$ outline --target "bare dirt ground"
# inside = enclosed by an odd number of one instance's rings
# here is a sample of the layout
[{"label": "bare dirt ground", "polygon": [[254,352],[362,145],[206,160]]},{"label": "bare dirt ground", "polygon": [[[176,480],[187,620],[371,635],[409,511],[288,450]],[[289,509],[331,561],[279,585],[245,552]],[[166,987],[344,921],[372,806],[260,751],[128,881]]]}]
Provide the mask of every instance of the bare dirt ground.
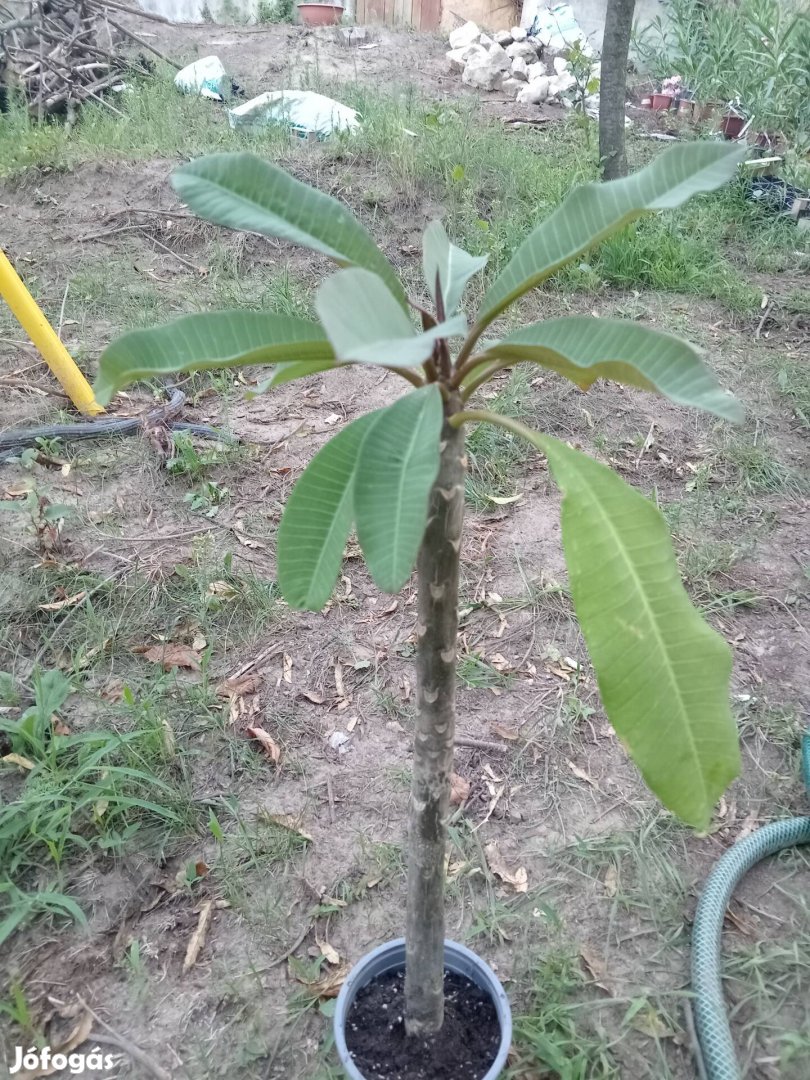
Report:
[{"label": "bare dirt ground", "polygon": [[[205,617],[165,604],[191,573],[204,599],[221,579],[268,583],[274,579],[273,536],[289,488],[316,449],[347,420],[394,397],[394,376],[354,369],[310,378],[246,402],[241,392],[259,373],[190,384],[184,419],[225,426],[249,448],[204,473],[230,493],[211,519],[190,508],[190,482],[170,476],[143,438],[74,448],[69,473],[37,466],[33,477],[52,501],[76,505],[59,551],[42,555],[23,520],[2,522],[6,649],[22,679],[31,669],[43,628],[25,610],[31,583],[72,570],[110,581],[121,613],[65,714],[74,730],[132,724],[120,687],[134,686],[170,723],[176,775],[191,805],[222,822],[224,841],[207,829],[158,851],[131,845],[109,859],[89,858],[70,873],[71,893],[89,914],[87,930],[34,924],[12,939],[1,966],[24,991],[38,1025],[80,997],[177,1079],[338,1076],[328,1044],[329,985],[376,943],[401,934],[415,591],[381,597],[351,549],[334,601],[321,615],[293,615],[276,600],[246,629],[239,594]],[[470,510],[465,542],[458,771],[470,793],[453,822],[447,928],[493,963],[520,1016],[513,1061],[514,1077],[691,1077],[695,1069],[684,1010],[690,922],[704,874],[733,841],[774,816],[807,812],[795,764],[799,733],[808,709],[808,512],[800,478],[807,466],[807,429],[774,378],[781,361],[806,358],[808,325],[778,304],[807,281],[798,271],[754,282],[777,304],[758,332],[760,312],[733,316],[719,303],[663,294],[549,292],[532,302],[546,314],[574,310],[626,315],[691,334],[751,411],[743,453],[728,433],[682,409],[610,384],[585,395],[549,375],[525,387],[545,428],[593,451],[672,511],[685,575],[696,598],[734,650],[734,704],[744,739],[744,773],[721,804],[709,836],[694,836],[657,810],[605,719],[564,586],[557,494],[539,457],[528,454],[513,478],[514,501]],[[84,163],[68,173],[31,171],[3,187],[3,244],[57,316],[66,280],[65,341],[89,369],[136,305],[145,323],[220,302],[227,259],[252,280],[290,273],[305,291],[327,268],[320,260],[256,238],[232,237],[185,219],[167,180],[174,161]],[[757,868],[738,892],[727,925],[736,1031],[749,1078],[803,1077],[810,1044],[810,863],[800,853]],[[183,60],[216,51],[249,95],[298,65],[310,64],[322,77],[411,82],[439,99],[467,92],[444,71],[442,41],[379,31],[380,48],[360,53],[293,29],[143,26],[159,48]],[[132,651],[162,634],[191,647],[201,628],[211,652],[204,670],[163,676],[159,692],[147,689],[154,670]],[[388,254],[409,275],[421,227],[440,209],[429,203],[390,214],[379,236]],[[54,398],[14,385],[0,397],[0,430],[54,418]],[[18,332],[3,323],[0,373],[49,382]],[[208,901],[213,915],[198,961],[184,973],[187,944]],[[262,756],[245,732],[258,719],[282,749],[279,765]],[[493,873],[492,844],[509,869],[525,868],[529,891],[517,892]],[[294,170],[330,186],[317,148],[301,148]],[[12,497],[31,483],[31,469],[0,465],[0,490]],[[538,1032],[566,1050],[569,1072],[544,1061],[531,1043]],[[154,1075],[124,1052],[113,1076]],[[153,626],[136,612],[146,596],[160,611]],[[119,407],[134,412],[151,399],[140,389]],[[719,497],[737,499],[731,519],[714,512]],[[182,882],[188,862],[204,864],[200,880]],[[514,114],[514,103],[491,102],[493,115]],[[19,1040],[0,1034],[0,1055]],[[785,1053],[786,1031],[800,1051]]]}]

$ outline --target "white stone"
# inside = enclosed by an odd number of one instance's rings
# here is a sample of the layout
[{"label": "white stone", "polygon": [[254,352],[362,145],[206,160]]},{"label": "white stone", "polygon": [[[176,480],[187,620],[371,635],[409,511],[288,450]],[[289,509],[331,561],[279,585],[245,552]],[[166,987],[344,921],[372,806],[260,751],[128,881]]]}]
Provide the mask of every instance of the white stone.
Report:
[{"label": "white stone", "polygon": [[489,50],[472,56],[468,61],[461,80],[467,85],[486,90],[495,90],[501,88],[505,74],[510,68],[510,62],[503,49],[495,43]]},{"label": "white stone", "polygon": [[503,47],[512,44],[514,39],[509,31],[500,31],[495,34],[495,41]]},{"label": "white stone", "polygon": [[450,32],[449,37],[449,43],[452,50],[464,47],[478,42],[481,35],[481,30],[474,22],[469,21],[462,26]]},{"label": "white stone", "polygon": [[462,73],[468,60],[476,54],[486,55],[487,50],[478,45],[472,45],[461,49],[451,50],[446,53],[450,71],[454,73]]},{"label": "white stone", "polygon": [[559,97],[575,85],[575,79],[570,75],[566,73],[551,78],[549,81],[548,91],[549,97]]},{"label": "white stone", "polygon": [[546,65],[540,61],[527,65],[527,77],[529,82],[546,75],[547,71]]},{"label": "white stone", "polygon": [[494,39],[485,33],[481,33],[479,41],[479,44],[485,47],[489,47],[495,43]]},{"label": "white stone", "polygon": [[526,83],[512,77],[503,78],[501,89],[512,97],[516,97],[519,92],[526,86]]},{"label": "white stone", "polygon": [[526,82],[529,80],[528,72],[528,66],[525,60],[519,57],[512,61],[511,72],[513,78]]},{"label": "white stone", "polygon": [[537,57],[534,48],[527,42],[516,42],[506,47],[505,51],[510,58],[515,59],[519,57],[525,60],[527,64],[535,61]]},{"label": "white stone", "polygon": [[521,42],[526,41],[528,35],[526,29],[516,26],[511,28],[510,33],[514,42]]},{"label": "white stone", "polygon": [[561,75],[568,70],[568,62],[564,57],[558,56],[554,58],[553,63],[556,75]]},{"label": "white stone", "polygon": [[505,72],[510,72],[512,62],[507,52],[498,43],[494,43],[488,50],[488,55],[492,63],[497,65],[499,69]]},{"label": "white stone", "polygon": [[548,99],[549,83],[550,81],[548,77],[544,76],[534,80],[524,87],[517,95],[517,101],[524,104],[540,104]]}]

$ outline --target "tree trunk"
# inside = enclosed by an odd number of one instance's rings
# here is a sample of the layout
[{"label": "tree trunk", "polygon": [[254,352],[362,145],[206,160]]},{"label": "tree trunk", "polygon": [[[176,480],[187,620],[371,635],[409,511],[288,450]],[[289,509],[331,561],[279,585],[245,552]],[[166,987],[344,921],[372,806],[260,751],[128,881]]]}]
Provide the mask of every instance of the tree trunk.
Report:
[{"label": "tree trunk", "polygon": [[635,0],[608,0],[601,63],[599,123],[599,153],[605,180],[615,179],[627,175],[627,164],[625,152],[625,105],[628,57],[635,4]]},{"label": "tree trunk", "polygon": [[463,431],[444,426],[440,470],[431,494],[428,521],[418,559],[417,710],[409,823],[409,849],[406,945],[405,1017],[407,1034],[421,1036],[436,1033],[442,1026],[444,1007],[443,979],[445,858],[450,774],[452,770],[454,737],[459,558],[464,508],[464,484],[466,464]]}]

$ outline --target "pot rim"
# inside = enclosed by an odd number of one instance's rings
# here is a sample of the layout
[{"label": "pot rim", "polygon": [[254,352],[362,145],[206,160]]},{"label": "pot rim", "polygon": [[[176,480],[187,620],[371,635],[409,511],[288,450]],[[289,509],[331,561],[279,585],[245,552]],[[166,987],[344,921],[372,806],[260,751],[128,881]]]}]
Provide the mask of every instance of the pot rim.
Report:
[{"label": "pot rim", "polygon": [[[333,1025],[334,1038],[341,1064],[350,1080],[367,1080],[354,1064],[345,1042],[345,1021],[358,992],[378,975],[405,967],[405,938],[399,938],[384,943],[363,956],[352,968],[339,993],[336,1004]],[[488,964],[474,952],[459,943],[445,939],[445,964],[452,971],[470,978],[489,993],[495,1007],[500,1029],[500,1042],[495,1059],[482,1080],[497,1080],[505,1066],[512,1040],[512,1026],[511,1011],[506,994],[499,980]]]}]

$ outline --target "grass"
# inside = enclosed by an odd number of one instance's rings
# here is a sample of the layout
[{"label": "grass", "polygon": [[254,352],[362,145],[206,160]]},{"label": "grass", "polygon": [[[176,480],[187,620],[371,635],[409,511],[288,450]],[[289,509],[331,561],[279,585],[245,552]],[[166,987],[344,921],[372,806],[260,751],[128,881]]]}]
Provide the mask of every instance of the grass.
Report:
[{"label": "grass", "polygon": [[[518,481],[528,458],[523,444],[510,433],[500,428],[481,424],[472,429],[467,440],[468,472],[466,483],[466,497],[468,505],[477,510],[490,510],[500,504],[511,501],[519,494]],[[528,422],[532,419],[532,392],[530,388],[532,368],[527,365],[514,368],[506,381],[493,395],[486,407],[495,413]]]}]

